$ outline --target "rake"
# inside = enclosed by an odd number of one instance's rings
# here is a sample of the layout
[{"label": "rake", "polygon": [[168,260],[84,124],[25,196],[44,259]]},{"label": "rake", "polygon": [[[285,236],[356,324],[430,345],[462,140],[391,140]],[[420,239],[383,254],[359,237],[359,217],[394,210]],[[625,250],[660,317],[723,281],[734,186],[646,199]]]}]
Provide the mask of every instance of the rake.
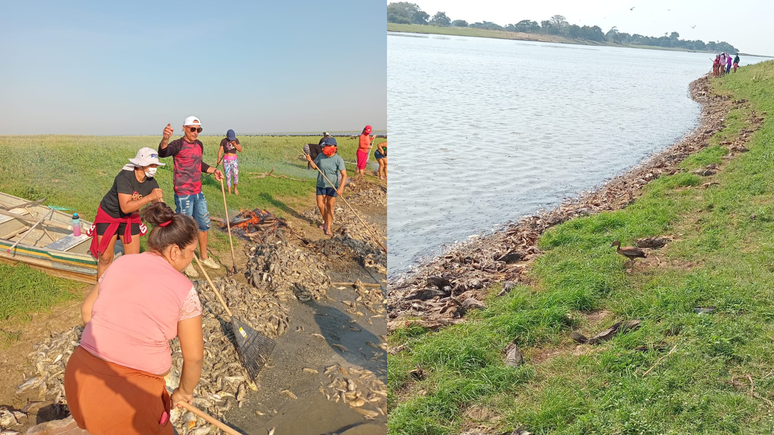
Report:
[{"label": "rake", "polygon": [[197,257],[193,256],[196,262],[202,272],[231,319],[231,328],[236,341],[236,345],[244,366],[254,383],[260,372],[266,364],[276,344],[275,341],[268,337],[251,328],[234,316],[227,306],[219,291],[213,283]]}]

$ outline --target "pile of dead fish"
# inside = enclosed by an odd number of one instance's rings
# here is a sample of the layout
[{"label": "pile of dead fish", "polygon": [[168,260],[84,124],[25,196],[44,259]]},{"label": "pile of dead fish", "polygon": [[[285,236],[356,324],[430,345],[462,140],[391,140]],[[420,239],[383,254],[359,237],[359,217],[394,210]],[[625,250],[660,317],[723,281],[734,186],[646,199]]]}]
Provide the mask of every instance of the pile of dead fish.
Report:
[{"label": "pile of dead fish", "polygon": [[313,299],[318,301],[330,286],[330,279],[326,273],[327,267],[324,259],[284,240],[273,238],[263,243],[253,245],[250,249],[247,271],[248,281],[257,289],[270,291],[283,302],[293,297],[303,302]]},{"label": "pile of dead fish", "polygon": [[336,402],[342,401],[367,418],[372,419],[382,415],[386,415],[386,399],[387,393],[385,385],[373,372],[355,367],[343,368],[339,363],[326,368],[324,372],[331,382],[325,386],[323,382],[319,390],[328,400]]},{"label": "pile of dead fish", "polygon": [[21,435],[21,433],[11,428],[20,426],[26,422],[27,416],[24,412],[10,410],[6,407],[0,407],[0,435]]},{"label": "pile of dead fish", "polygon": [[[576,217],[605,211],[622,209],[632,203],[647,183],[663,175],[670,175],[682,170],[678,166],[685,158],[707,146],[711,137],[724,128],[725,117],[732,108],[741,106],[745,101],[732,101],[726,97],[712,94],[707,76],[692,82],[690,89],[692,97],[702,105],[701,126],[679,143],[653,156],[645,163],[610,181],[598,189],[567,201],[556,209],[525,217],[493,234],[450,247],[444,254],[420,266],[410,273],[391,280],[387,299],[388,329],[392,330],[410,323],[416,323],[429,328],[435,328],[463,321],[462,317],[467,310],[483,306],[479,301],[483,300],[489,287],[496,283],[511,287],[520,280],[525,269],[540,252],[536,242],[546,229]],[[734,147],[740,149],[752,131],[759,129],[763,119],[753,113],[748,128],[740,132],[739,137],[728,144],[733,154]]]},{"label": "pile of dead fish", "polygon": [[354,204],[363,205],[379,206],[386,207],[387,205],[387,191],[386,187],[377,184],[369,183],[364,183],[352,188],[347,187],[349,191],[354,193],[347,197],[347,200]]},{"label": "pile of dead fish", "polygon": [[[364,256],[369,254],[378,255],[384,252],[379,244],[384,244],[385,236],[385,229],[376,224],[370,223],[360,214],[356,214],[348,207],[341,207],[336,205],[334,215],[334,236],[341,236],[337,241],[351,248],[360,256]],[[318,208],[304,212],[304,216],[313,221],[323,222]]]},{"label": "pile of dead fish", "polygon": [[79,344],[83,326],[77,326],[59,334],[53,335],[42,342],[33,346],[34,351],[27,356],[32,361],[36,371],[36,376],[29,378],[17,388],[16,394],[21,394],[29,390],[38,390],[38,397],[52,404],[57,415],[64,416],[69,412],[64,389],[64,373],[70,356]]},{"label": "pile of dead fish", "polygon": [[[245,370],[232,340],[230,320],[225,310],[212,289],[206,281],[195,281],[194,284],[199,294],[203,309],[202,322],[205,343],[202,372],[200,380],[194,391],[194,405],[211,415],[225,421],[224,414],[233,408],[241,407],[249,391],[258,389]],[[218,278],[213,281],[232,313],[251,328],[273,339],[284,333],[288,326],[288,313],[275,296],[266,291],[262,292],[228,278]],[[212,427],[202,419],[185,410],[174,408],[170,413],[170,420],[181,434],[203,435],[209,433],[219,433],[218,429]],[[177,339],[171,341],[172,355],[172,369],[165,379],[170,393],[179,385],[183,360],[179,343]]]},{"label": "pile of dead fish", "polygon": [[365,267],[374,268],[377,273],[386,274],[386,254],[380,247],[376,248],[372,245],[367,243],[362,240],[350,237],[349,234],[336,232],[332,238],[323,238],[313,242],[313,249],[320,254],[328,258],[352,259],[360,263]]}]

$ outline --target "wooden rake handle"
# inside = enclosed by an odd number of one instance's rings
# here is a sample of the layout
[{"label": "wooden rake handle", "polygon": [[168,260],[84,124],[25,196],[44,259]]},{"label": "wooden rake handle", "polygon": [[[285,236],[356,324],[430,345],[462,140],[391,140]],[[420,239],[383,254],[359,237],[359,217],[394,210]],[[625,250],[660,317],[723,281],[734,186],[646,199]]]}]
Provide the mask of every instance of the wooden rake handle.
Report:
[{"label": "wooden rake handle", "polygon": [[224,185],[223,178],[220,181],[223,198],[224,204],[224,210],[226,218],[226,222],[227,226],[230,245],[232,258],[232,263],[233,271],[236,272],[235,261],[235,257],[232,236],[230,228],[230,220],[228,214],[228,210],[226,200]]},{"label": "wooden rake handle", "polygon": [[194,255],[194,259],[215,293],[228,314],[229,316],[233,317],[232,313],[227,306],[224,300],[214,284],[200,262],[197,256]]},{"label": "wooden rake handle", "polygon": [[237,435],[241,435],[241,433],[228,426],[222,422],[218,420],[206,413],[200,410],[196,407],[184,401],[181,401],[176,404],[202,418],[208,422],[214,425],[223,431],[228,434]]}]

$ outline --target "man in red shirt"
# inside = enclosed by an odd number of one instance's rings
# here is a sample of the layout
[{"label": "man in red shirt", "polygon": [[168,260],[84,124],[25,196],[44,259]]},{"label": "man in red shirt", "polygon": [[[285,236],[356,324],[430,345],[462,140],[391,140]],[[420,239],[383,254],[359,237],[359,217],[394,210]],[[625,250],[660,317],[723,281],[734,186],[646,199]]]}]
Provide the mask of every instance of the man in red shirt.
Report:
[{"label": "man in red shirt", "polygon": [[[173,157],[174,167],[173,181],[176,212],[193,217],[199,228],[198,238],[201,258],[203,264],[211,268],[216,269],[220,267],[215,261],[208,257],[207,250],[208,233],[211,223],[206,201],[201,188],[201,173],[214,174],[216,180],[220,181],[224,178],[221,171],[202,162],[203,144],[197,138],[202,129],[200,120],[192,115],[185,119],[183,127],[184,136],[169,143],[173,130],[170,123],[164,128],[163,137],[159,145],[158,151],[159,157]],[[186,275],[197,278],[198,274],[191,264],[185,270]]]}]

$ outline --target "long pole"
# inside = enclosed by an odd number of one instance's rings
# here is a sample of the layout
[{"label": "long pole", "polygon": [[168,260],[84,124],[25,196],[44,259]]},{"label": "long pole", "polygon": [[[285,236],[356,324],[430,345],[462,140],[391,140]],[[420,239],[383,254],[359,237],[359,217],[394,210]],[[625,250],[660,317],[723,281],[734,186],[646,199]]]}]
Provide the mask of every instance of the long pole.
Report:
[{"label": "long pole", "polygon": [[223,431],[229,434],[236,435],[240,435],[240,432],[237,431],[218,420],[214,418],[208,414],[200,410],[196,407],[184,401],[177,402],[177,404],[189,411],[202,418],[208,422],[216,426]]},{"label": "long pole", "polygon": [[[387,250],[386,247],[380,242],[378,238],[365,223],[362,219],[357,212],[342,195],[341,198],[353,212],[360,221],[364,228],[366,228],[371,235],[374,239],[384,251],[386,254]],[[335,184],[331,182],[319,168],[316,164],[315,166],[318,171],[331,186],[334,186]]]},{"label": "long pole", "polygon": [[233,244],[231,232],[230,227],[230,222],[229,218],[224,187],[223,179],[220,180],[222,190],[224,205],[224,209],[226,217],[226,221],[227,225],[232,258],[232,268],[233,268],[232,272],[236,275],[237,271],[235,264],[235,257]]}]

